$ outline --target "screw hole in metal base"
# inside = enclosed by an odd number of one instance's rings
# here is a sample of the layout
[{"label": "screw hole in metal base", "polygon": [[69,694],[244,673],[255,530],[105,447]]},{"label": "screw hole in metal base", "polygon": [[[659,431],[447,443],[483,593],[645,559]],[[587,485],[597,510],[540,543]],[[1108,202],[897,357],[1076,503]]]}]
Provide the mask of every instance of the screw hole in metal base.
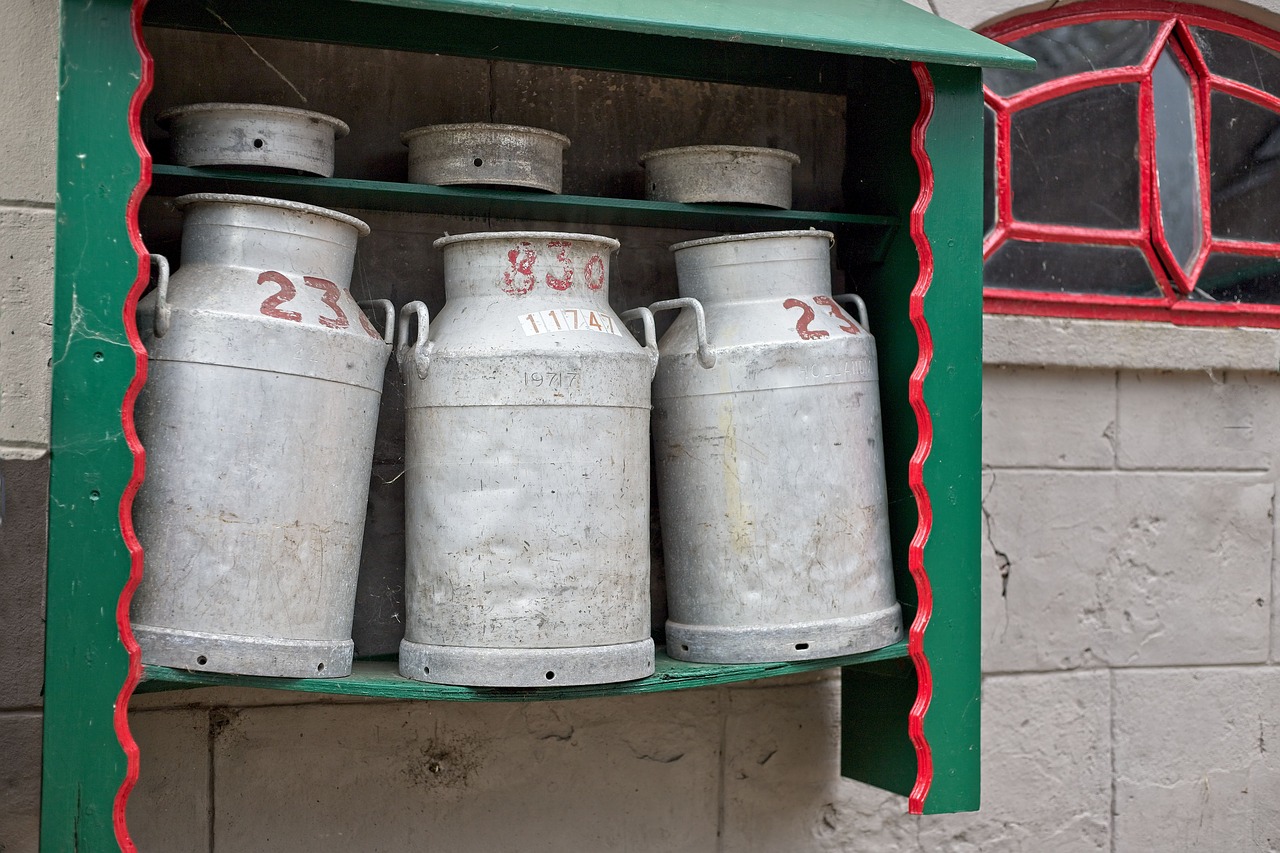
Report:
[{"label": "screw hole in metal base", "polygon": [[473,161],[473,166],[480,167],[484,164],[482,158],[475,158]]},{"label": "screw hole in metal base", "polygon": [[254,139],[252,144],[255,149],[261,149],[265,144],[264,140],[260,138]]},{"label": "screw hole in metal base", "polygon": [[196,658],[197,664],[202,666],[206,664],[208,660],[206,656],[201,655]]}]

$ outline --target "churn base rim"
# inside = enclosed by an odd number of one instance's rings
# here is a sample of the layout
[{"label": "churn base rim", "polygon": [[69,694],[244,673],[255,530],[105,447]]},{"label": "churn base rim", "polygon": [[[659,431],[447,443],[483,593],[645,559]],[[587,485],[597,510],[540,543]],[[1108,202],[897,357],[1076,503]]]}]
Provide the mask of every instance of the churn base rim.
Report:
[{"label": "churn base rim", "polygon": [[259,676],[298,678],[335,678],[351,675],[354,644],[351,639],[316,640],[261,637],[199,632],[134,623],[133,632],[142,650],[142,663],[188,670]]},{"label": "churn base rim", "polygon": [[413,680],[450,685],[500,687],[552,687],[600,684],[634,680],[652,675],[655,671],[655,648],[652,638],[639,641],[599,646],[553,648],[489,648],[435,645],[402,640],[399,655],[400,674]]},{"label": "churn base rim", "polygon": [[666,623],[666,653],[673,659],[691,662],[725,664],[742,664],[802,661],[841,656],[876,650],[900,641],[903,637],[901,606],[896,603],[891,607],[852,617],[778,625],[720,626],[683,624],[669,619]]}]

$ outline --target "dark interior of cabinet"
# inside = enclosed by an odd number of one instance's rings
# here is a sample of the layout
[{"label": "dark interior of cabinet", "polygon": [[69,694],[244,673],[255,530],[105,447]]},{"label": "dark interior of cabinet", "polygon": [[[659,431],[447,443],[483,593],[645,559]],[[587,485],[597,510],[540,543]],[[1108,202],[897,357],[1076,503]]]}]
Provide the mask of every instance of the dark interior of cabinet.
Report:
[{"label": "dark interior of cabinet", "polygon": [[[341,45],[149,27],[144,34],[155,63],[155,86],[141,113],[144,138],[157,164],[169,164],[167,136],[153,118],[163,109],[180,104],[214,101],[264,103],[315,110],[348,122],[352,132],[336,144],[335,177],[365,181],[405,182],[407,150],[398,139],[402,131],[426,124],[485,121],[536,126],[561,132],[573,140],[564,162],[564,194],[634,200],[643,198],[642,153],[662,147],[715,143],[777,147],[797,153],[802,161],[793,173],[794,210],[821,212],[845,210],[846,98],[840,95]],[[397,306],[422,299],[434,314],[444,303],[444,282],[434,239],[444,234],[494,230],[554,230],[606,234],[622,242],[611,269],[610,302],[617,312],[678,295],[670,244],[723,231],[389,211],[369,206],[340,208],[369,222],[373,232],[359,246],[351,289],[357,299],[388,298]],[[353,633],[358,657],[393,655],[403,634],[405,550],[403,384],[393,360],[386,375],[371,484]],[[145,244],[178,266],[181,219],[162,183],[143,203],[140,219]],[[661,541],[655,495],[651,528],[653,627],[660,643],[666,613]],[[833,253],[834,291],[856,290],[856,274],[847,285]],[[211,185],[200,190],[246,192],[233,186]]]}]

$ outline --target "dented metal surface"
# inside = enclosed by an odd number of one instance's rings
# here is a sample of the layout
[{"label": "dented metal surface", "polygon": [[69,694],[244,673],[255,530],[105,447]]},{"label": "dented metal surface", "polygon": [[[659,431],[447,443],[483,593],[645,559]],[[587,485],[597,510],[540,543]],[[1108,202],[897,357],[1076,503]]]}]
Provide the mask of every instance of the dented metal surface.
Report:
[{"label": "dented metal surface", "polygon": [[435,243],[443,251],[446,305],[430,320],[419,303],[404,306],[398,356],[407,387],[406,488],[406,633],[400,648],[400,672],[413,679],[455,684],[526,686],[601,683],[643,677],[655,671],[649,620],[649,413],[656,350],[639,346],[608,304],[608,261],[618,242],[601,236],[549,232],[504,232],[445,237]]},{"label": "dented metal surface", "polygon": [[226,166],[293,171],[325,177],[334,175],[334,141],[347,135],[350,127],[339,119],[313,111],[265,104],[199,103],[174,107],[157,114],[156,121],[170,133],[170,155],[175,163],[186,166]]},{"label": "dented metal surface", "polygon": [[800,162],[799,156],[791,152],[773,148],[723,145],[696,145],[650,151],[641,157],[645,170],[645,198],[658,201],[745,204],[791,209],[792,204],[792,168]]},{"label": "dented metal surface", "polygon": [[[668,589],[667,651],[674,658],[717,663],[807,660],[875,649],[902,639],[902,625],[891,569],[875,345],[860,306],[860,323],[845,312],[830,290],[830,233],[794,231],[712,238],[673,245],[683,305],[658,303],[653,308],[684,307],[660,343],[661,356],[654,386],[654,444]],[[696,300],[705,311],[706,334],[699,336],[697,311],[685,300]]]},{"label": "dented metal surface", "polygon": [[562,192],[563,152],[571,144],[568,137],[546,129],[491,123],[466,123],[424,126],[406,131],[400,137],[408,149],[408,180],[412,183],[443,185],[490,185],[542,190],[553,193]]},{"label": "dented metal surface", "polygon": [[133,602],[132,615],[144,662],[198,670],[290,677],[348,675],[352,659],[351,623],[377,415],[390,340],[369,321],[348,291],[358,236],[369,232],[364,223],[343,214],[297,203],[241,196],[205,194],[178,198],[184,213],[181,270],[138,305],[138,326],[150,360],[148,380],[135,413],[147,456],[147,477],[135,503],[135,518],[145,553],[144,577]]}]

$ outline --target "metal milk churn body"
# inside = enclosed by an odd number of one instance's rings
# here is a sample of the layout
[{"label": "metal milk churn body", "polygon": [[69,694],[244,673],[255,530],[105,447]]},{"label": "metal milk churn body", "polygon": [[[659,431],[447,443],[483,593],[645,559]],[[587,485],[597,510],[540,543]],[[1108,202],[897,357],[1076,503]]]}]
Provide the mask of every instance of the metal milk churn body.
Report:
[{"label": "metal milk churn body", "polygon": [[882,647],[902,638],[902,628],[891,568],[875,346],[864,316],[859,324],[846,314],[830,290],[830,232],[789,231],[712,238],[673,245],[682,299],[656,304],[652,309],[685,308],[659,343],[661,355],[654,386],[654,444],[668,592],[667,651],[674,658],[717,663],[798,660],[833,656]]},{"label": "metal milk churn body", "polygon": [[[420,680],[467,685],[524,686],[600,683],[644,677],[655,670],[649,619],[649,416],[656,347],[640,347],[608,305],[608,257],[620,244],[606,237],[570,233],[507,232],[447,236],[434,244],[442,250],[447,302],[428,324],[424,306],[415,302],[402,308],[398,356],[407,386],[406,480],[407,626],[399,657],[401,674]],[[418,335],[410,333],[416,311]]]},{"label": "metal milk churn body", "polygon": [[138,326],[149,355],[148,378],[135,412],[146,455],[146,477],[134,509],[145,558],[143,579],[132,604],[134,627],[145,662],[190,669],[288,677],[349,675],[353,650],[351,628],[376,422],[391,336],[377,332],[348,291],[358,236],[369,233],[365,223],[340,213],[297,203],[244,196],[201,194],[176,199],[184,214],[181,269],[138,305]]}]

